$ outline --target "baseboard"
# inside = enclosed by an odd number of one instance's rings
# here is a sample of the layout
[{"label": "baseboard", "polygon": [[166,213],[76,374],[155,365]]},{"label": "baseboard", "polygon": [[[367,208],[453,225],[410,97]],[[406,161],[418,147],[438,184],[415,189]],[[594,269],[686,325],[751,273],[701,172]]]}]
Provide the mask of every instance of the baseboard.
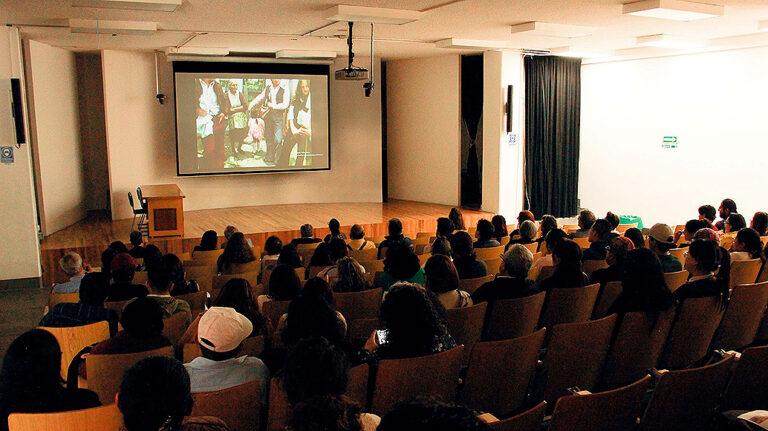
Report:
[{"label": "baseboard", "polygon": [[42,277],[32,277],[30,278],[26,278],[6,280],[0,280],[0,290],[10,290],[23,289],[38,288],[42,287]]}]

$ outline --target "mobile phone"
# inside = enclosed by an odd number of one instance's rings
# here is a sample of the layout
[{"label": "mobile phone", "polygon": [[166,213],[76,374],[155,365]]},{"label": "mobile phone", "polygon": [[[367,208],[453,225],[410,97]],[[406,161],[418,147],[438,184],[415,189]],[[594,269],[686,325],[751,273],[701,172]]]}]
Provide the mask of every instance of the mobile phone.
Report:
[{"label": "mobile phone", "polygon": [[376,334],[377,336],[378,342],[380,345],[388,343],[387,342],[388,332],[390,331],[386,330],[376,330]]}]

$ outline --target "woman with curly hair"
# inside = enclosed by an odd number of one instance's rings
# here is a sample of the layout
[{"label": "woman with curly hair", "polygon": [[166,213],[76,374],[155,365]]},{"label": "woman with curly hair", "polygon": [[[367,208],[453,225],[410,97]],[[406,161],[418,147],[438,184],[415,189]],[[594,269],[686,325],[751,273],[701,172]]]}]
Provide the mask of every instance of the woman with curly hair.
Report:
[{"label": "woman with curly hair", "polygon": [[393,243],[387,249],[384,264],[384,271],[375,281],[377,287],[383,287],[385,294],[391,285],[399,281],[405,281],[424,285],[425,281],[425,274],[421,265],[418,257],[410,246],[404,243]]},{"label": "woman with curly hair", "polygon": [[501,242],[504,237],[508,236],[508,231],[505,217],[502,215],[496,215],[492,218],[491,222],[493,226],[494,230],[494,234],[493,236],[497,241]]},{"label": "woman with curly hair", "polygon": [[365,277],[364,271],[360,265],[354,258],[348,257],[343,257],[336,263],[337,276],[334,282],[331,284],[334,292],[359,292],[367,289],[370,287]]},{"label": "woman with curly hair", "polygon": [[222,253],[217,260],[217,269],[219,273],[225,274],[232,273],[234,263],[235,264],[241,264],[255,261],[256,259],[251,248],[248,244],[244,235],[240,232],[235,232],[231,237]]},{"label": "woman with curly hair", "polygon": [[461,231],[466,231],[467,229],[463,217],[462,211],[454,206],[450,211],[448,219],[449,218],[453,224],[455,229]]}]

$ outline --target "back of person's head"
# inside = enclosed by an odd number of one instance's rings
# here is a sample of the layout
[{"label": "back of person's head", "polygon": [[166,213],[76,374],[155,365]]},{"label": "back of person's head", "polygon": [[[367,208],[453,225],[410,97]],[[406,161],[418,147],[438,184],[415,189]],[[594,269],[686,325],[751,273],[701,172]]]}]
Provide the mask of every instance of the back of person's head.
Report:
[{"label": "back of person's head", "polygon": [[323,267],[330,266],[332,265],[331,252],[331,246],[327,243],[320,243],[314,250],[308,266]]},{"label": "back of person's head", "polygon": [[590,229],[595,221],[596,218],[593,212],[587,209],[583,209],[580,213],[578,217],[578,224],[581,229]]},{"label": "back of person's head", "polygon": [[333,295],[333,291],[328,283],[324,278],[318,277],[313,277],[306,282],[302,289],[301,296],[318,299],[321,299],[328,303],[331,307],[335,309],[335,303]]},{"label": "back of person's head", "polygon": [[703,205],[698,208],[698,214],[706,219],[711,223],[715,220],[717,212],[716,208],[711,205]]},{"label": "back of person's head", "polygon": [[727,229],[731,232],[737,232],[742,229],[746,227],[746,223],[745,219],[741,214],[735,213],[731,213],[728,217],[725,223]]},{"label": "back of person's head", "polygon": [[749,253],[752,259],[764,259],[763,250],[763,246],[759,235],[757,231],[751,228],[743,228],[737,232],[735,240],[741,250]]},{"label": "back of person's head", "polygon": [[110,243],[109,248],[112,248],[121,253],[127,252],[128,250],[125,244],[121,241],[112,241],[114,242]]},{"label": "back of person's head", "polygon": [[162,265],[165,265],[172,273],[173,282],[178,283],[181,287],[186,283],[185,276],[185,272],[181,260],[174,253],[170,253],[162,256]]},{"label": "back of person's head", "polygon": [[284,245],[280,252],[278,259],[278,264],[283,264],[288,265],[294,268],[298,268],[302,267],[302,261],[297,248],[294,244],[288,244]]},{"label": "back of person's head", "polygon": [[279,255],[283,246],[282,241],[278,237],[273,235],[267,238],[264,249],[267,255]]},{"label": "back of person's head", "polygon": [[565,231],[561,229],[551,229],[547,234],[545,238],[547,250],[554,250],[558,242],[563,239],[568,237]]},{"label": "back of person's head", "polygon": [[455,229],[460,230],[466,230],[466,226],[464,221],[462,212],[459,208],[453,207],[449,213],[449,218],[453,224]]},{"label": "back of person's head", "polygon": [[421,356],[431,353],[435,339],[444,334],[445,330],[442,324],[440,312],[436,307],[439,303],[430,299],[425,288],[415,284],[400,281],[392,286],[382,302],[380,316],[380,325],[389,332],[387,338],[387,348],[391,350],[394,356],[403,358]]},{"label": "back of person's head", "polygon": [[670,226],[662,223],[655,223],[649,231],[649,247],[652,251],[656,251],[664,253],[668,252],[671,249],[676,247],[674,239],[674,231]]},{"label": "back of person's head", "polygon": [[495,231],[492,223],[488,220],[484,219],[480,219],[477,223],[477,229],[478,239],[481,241],[486,241],[491,240],[494,236]]},{"label": "back of person's head", "polygon": [[161,259],[161,262],[148,268],[148,283],[150,288],[153,292],[164,293],[168,292],[171,288],[174,281],[174,272],[172,267],[165,261]]},{"label": "back of person's head", "polygon": [[134,278],[136,266],[135,259],[127,253],[120,253],[112,259],[111,266],[111,275],[115,282],[131,282]]},{"label": "back of person's head", "polygon": [[354,240],[364,239],[365,233],[364,228],[360,225],[359,224],[355,224],[351,227],[350,232],[350,238]]},{"label": "back of person's head", "polygon": [[640,229],[636,228],[629,228],[624,233],[624,237],[629,238],[633,243],[635,248],[645,248],[645,238]]},{"label": "back of person's head", "polygon": [[360,266],[353,257],[342,257],[337,263],[337,279],[333,286],[333,290],[336,292],[357,292],[365,290],[368,288],[368,283]]},{"label": "back of person's head", "polygon": [[144,297],[139,297],[127,303],[124,307],[120,317],[120,322],[126,332],[136,337],[143,338],[148,338],[160,335],[164,327],[163,316],[163,310],[157,301]]},{"label": "back of person's head", "polygon": [[569,274],[574,276],[582,273],[581,268],[582,251],[580,246],[572,240],[564,239],[557,243],[553,251],[553,258],[556,262],[556,272],[562,274]]},{"label": "back of person's head", "polygon": [[214,300],[212,306],[234,308],[237,312],[253,319],[254,316],[260,316],[257,301],[253,294],[250,283],[245,278],[232,278],[225,283],[215,301]]},{"label": "back of person's head", "polygon": [[498,238],[504,237],[508,235],[507,225],[506,220],[503,215],[494,215],[491,221],[494,228],[494,236]]},{"label": "back of person's head", "polygon": [[543,215],[540,226],[542,235],[544,238],[552,229],[556,229],[558,227],[556,218],[551,215]]},{"label": "back of person's head", "polygon": [[343,353],[325,338],[315,336],[302,339],[289,349],[282,372],[283,384],[289,403],[294,406],[298,403],[314,396],[329,395],[340,396],[346,393],[348,384],[347,372],[349,365]]},{"label": "back of person's head", "polygon": [[635,248],[634,243],[628,238],[619,236],[612,239],[609,243],[606,259],[607,263],[612,266],[616,265],[618,266],[622,266],[628,253]]},{"label": "back of person's head", "polygon": [[182,420],[191,413],[193,402],[190,391],[190,380],[185,368],[178,360],[170,357],[156,356],[140,360],[127,370],[120,385],[117,405],[123,416],[123,421],[127,431],[152,431],[159,430],[168,431],[181,429]]},{"label": "back of person's head", "polygon": [[518,229],[522,223],[527,220],[531,221],[535,221],[535,217],[532,212],[527,210],[524,210],[519,212],[517,219],[518,223]]},{"label": "back of person's head", "polygon": [[108,295],[107,284],[108,280],[101,274],[97,273],[87,273],[81,281],[79,289],[79,301],[97,307],[103,307],[105,301]]},{"label": "back of person's head", "polygon": [[702,240],[696,239],[691,244],[688,251],[690,257],[696,261],[696,266],[701,270],[705,272],[713,272],[717,270],[720,264],[721,254],[719,244],[713,240]]},{"label": "back of person's head", "polygon": [[768,232],[768,213],[764,212],[756,212],[753,217],[750,226],[752,228],[761,236],[765,236]]},{"label": "back of person's head", "polygon": [[490,431],[491,427],[481,420],[477,418],[476,413],[466,407],[444,403],[445,402],[424,398],[417,398],[398,403],[388,412],[382,418],[376,431]]},{"label": "back of person's head", "polygon": [[107,248],[102,252],[101,257],[101,272],[107,274],[111,274],[111,265],[112,261],[119,253],[115,250],[111,248]]},{"label": "back of person's head", "polygon": [[710,228],[704,228],[698,230],[694,235],[694,240],[698,239],[702,239],[702,240],[706,239],[715,241],[719,241],[719,236],[717,232]]},{"label": "back of person's head", "polygon": [[439,236],[446,237],[451,234],[452,234],[455,229],[453,222],[449,218],[443,217],[437,218],[437,227],[436,231]]},{"label": "back of person's head", "polygon": [[431,254],[432,256],[436,255],[440,255],[451,256],[452,254],[450,242],[447,238],[443,237],[439,237],[435,239],[432,245]]},{"label": "back of person's head", "polygon": [[153,266],[162,264],[162,259],[163,255],[159,248],[153,244],[149,244],[145,249],[144,262],[144,267],[148,270]]},{"label": "back of person's head", "polygon": [[451,260],[447,256],[441,255],[437,255],[429,258],[426,263],[424,268],[426,277],[426,287],[436,294],[445,293],[459,289],[459,276],[457,271]]},{"label": "back of person's head", "polygon": [[532,253],[528,248],[521,244],[512,244],[504,253],[502,256],[502,260],[504,265],[504,272],[511,277],[526,278],[533,263],[534,258]]},{"label": "back of person's head", "polygon": [[340,232],[340,223],[337,219],[333,218],[328,222],[328,225],[331,235],[338,235]]},{"label": "back of person's head", "polygon": [[61,352],[58,341],[50,332],[40,329],[32,329],[17,337],[10,345],[5,354],[0,375],[0,407],[3,412],[23,412],[44,411],[47,402],[55,402],[62,391],[60,372],[61,362]]},{"label": "back of person's head", "polygon": [[527,241],[531,241],[535,238],[537,233],[537,229],[536,225],[533,221],[529,220],[525,220],[520,224],[519,228],[519,232],[522,239]]},{"label": "back of person's head", "polygon": [[324,337],[334,345],[338,345],[343,342],[344,334],[344,327],[340,321],[337,313],[328,299],[328,294],[332,295],[326,282],[320,278],[316,277],[307,282],[304,289],[300,295],[289,304],[288,315],[281,336],[283,344],[290,347],[302,339],[313,336]]},{"label": "back of person's head", "polygon": [[204,251],[209,251],[214,250],[218,248],[218,239],[217,232],[213,230],[207,230],[202,236],[200,244],[200,248]]},{"label": "back of person's head", "polygon": [[136,230],[135,230],[130,233],[130,234],[129,238],[130,242],[133,246],[140,246],[143,242],[143,237],[141,232]]},{"label": "back of person's head", "polygon": [[269,280],[269,295],[273,300],[282,301],[295,299],[301,291],[301,281],[294,267],[283,264],[278,264],[271,272]]},{"label": "back of person's head", "polygon": [[403,243],[396,242],[392,244],[387,248],[385,262],[384,260],[385,271],[389,273],[397,280],[407,280],[414,276],[419,270],[421,266],[418,256],[414,252],[411,247]]},{"label": "back of person's head", "polygon": [[348,255],[348,250],[346,242],[342,239],[337,237],[333,237],[329,243],[329,254],[332,262],[336,262],[340,259]]},{"label": "back of person's head", "polygon": [[65,274],[71,277],[76,275],[83,270],[83,264],[81,256],[75,252],[68,252],[59,260],[59,264],[61,268]]},{"label": "back of person's head", "polygon": [[226,264],[237,263],[244,263],[254,261],[255,257],[252,250],[247,241],[243,233],[239,232],[234,232],[227,242],[227,244],[221,256],[221,261]]},{"label": "back of person's head", "polygon": [[303,224],[300,228],[300,233],[302,238],[312,238],[314,234],[314,230],[312,225],[310,224]]},{"label": "back of person's head", "polygon": [[611,230],[615,230],[618,226],[620,224],[620,220],[619,216],[609,211],[606,215],[605,218],[610,224],[611,226]]},{"label": "back of person's head", "polygon": [[224,236],[227,241],[229,241],[234,233],[238,232],[238,230],[235,226],[229,225],[224,230]]},{"label": "back of person's head", "polygon": [[215,361],[221,361],[233,358],[240,353],[243,341],[253,332],[253,324],[246,316],[238,312],[233,308],[213,306],[200,317],[198,326],[197,341],[202,353],[203,357]]},{"label": "back of person's head", "polygon": [[722,209],[728,211],[727,215],[728,214],[735,213],[737,212],[737,206],[734,200],[729,198],[725,198],[721,203],[721,205]]},{"label": "back of person's head", "polygon": [[689,235],[693,235],[700,229],[708,227],[707,223],[701,220],[697,219],[692,219],[687,221],[685,225],[685,231]]},{"label": "back of person's head", "polygon": [[393,218],[389,220],[388,225],[388,230],[389,236],[397,236],[401,234],[402,234],[403,230],[402,222],[398,219],[397,218]]},{"label": "back of person's head", "polygon": [[650,308],[656,310],[663,310],[672,306],[671,294],[666,283],[663,270],[660,261],[652,251],[646,248],[641,248],[628,251],[624,260],[622,280],[623,294],[632,299],[634,303],[642,308]]},{"label": "back of person's head", "polygon": [[601,241],[605,241],[609,233],[613,230],[612,226],[610,222],[604,219],[598,219],[593,223],[591,230],[594,231],[597,237]]},{"label": "back of person's head", "polygon": [[456,232],[450,240],[452,253],[455,258],[474,258],[475,255],[473,249],[473,241],[471,237],[467,232],[460,231]]}]

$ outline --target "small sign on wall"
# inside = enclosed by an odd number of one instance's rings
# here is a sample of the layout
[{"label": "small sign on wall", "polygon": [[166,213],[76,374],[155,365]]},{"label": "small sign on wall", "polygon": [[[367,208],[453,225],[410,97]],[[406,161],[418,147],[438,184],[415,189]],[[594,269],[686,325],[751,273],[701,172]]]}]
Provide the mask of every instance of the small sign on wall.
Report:
[{"label": "small sign on wall", "polygon": [[2,146],[0,149],[0,163],[6,164],[10,164],[14,163],[14,151],[13,147],[9,146]]},{"label": "small sign on wall", "polygon": [[678,140],[677,136],[664,136],[663,139],[662,148],[668,148],[672,149],[678,147]]},{"label": "small sign on wall", "polygon": [[509,146],[513,146],[517,145],[517,134],[512,132],[508,132],[510,133],[507,133],[507,137]]}]

